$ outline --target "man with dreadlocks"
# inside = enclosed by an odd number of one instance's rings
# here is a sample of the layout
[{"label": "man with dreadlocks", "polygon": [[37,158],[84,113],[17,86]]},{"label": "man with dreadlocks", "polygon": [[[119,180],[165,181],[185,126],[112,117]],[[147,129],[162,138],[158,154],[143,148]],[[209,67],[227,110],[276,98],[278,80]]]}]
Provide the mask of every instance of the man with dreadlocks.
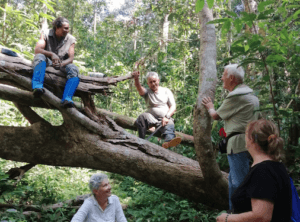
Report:
[{"label": "man with dreadlocks", "polygon": [[53,28],[49,30],[43,31],[39,40],[36,45],[35,50],[35,56],[33,62],[33,68],[32,87],[34,96],[37,97],[41,96],[44,92],[43,85],[46,67],[47,66],[52,66],[56,69],[61,71],[67,74],[67,80],[61,102],[64,107],[68,108],[74,107],[74,102],[73,104],[72,98],[74,94],[79,83],[79,77],[78,79],[79,69],[72,63],[74,58],[74,51],[76,39],[71,35],[69,33],[69,22],[66,18],[62,17],[58,17],[52,24]]}]

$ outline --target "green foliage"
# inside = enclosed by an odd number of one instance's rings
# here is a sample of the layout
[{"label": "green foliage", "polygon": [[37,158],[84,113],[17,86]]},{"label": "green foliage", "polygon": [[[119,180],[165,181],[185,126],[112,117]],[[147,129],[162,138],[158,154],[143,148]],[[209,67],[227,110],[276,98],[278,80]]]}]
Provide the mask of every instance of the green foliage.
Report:
[{"label": "green foliage", "polygon": [[[137,181],[130,177],[123,177],[118,185],[120,190],[122,190],[124,196],[129,197],[128,205],[129,205],[125,212],[128,221],[154,221],[152,222],[161,221],[208,221],[215,221],[215,216],[217,215],[217,211],[213,211],[203,205],[188,201],[168,192],[150,186],[141,182]],[[111,178],[114,178],[113,174]]]}]

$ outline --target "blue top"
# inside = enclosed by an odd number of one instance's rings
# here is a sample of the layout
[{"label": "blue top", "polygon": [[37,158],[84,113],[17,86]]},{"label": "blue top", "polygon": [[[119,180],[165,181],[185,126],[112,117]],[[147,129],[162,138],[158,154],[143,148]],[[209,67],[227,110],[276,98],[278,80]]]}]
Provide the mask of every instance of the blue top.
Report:
[{"label": "blue top", "polygon": [[72,222],[127,222],[127,221],[124,214],[118,197],[114,195],[111,195],[108,199],[108,204],[105,210],[104,211],[102,210],[94,196],[92,196],[86,199],[80,208],[77,212],[73,217],[71,221]]}]

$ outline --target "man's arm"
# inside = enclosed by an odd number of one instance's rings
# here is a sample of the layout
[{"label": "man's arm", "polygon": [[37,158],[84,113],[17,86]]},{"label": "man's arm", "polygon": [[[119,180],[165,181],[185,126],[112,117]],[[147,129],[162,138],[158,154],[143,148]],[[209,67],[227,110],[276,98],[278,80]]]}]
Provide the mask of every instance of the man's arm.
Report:
[{"label": "man's arm", "polygon": [[139,95],[144,96],[146,92],[146,89],[140,84],[139,77],[140,74],[139,71],[136,71],[132,73],[133,78],[134,76],[135,86],[136,88],[139,93]]},{"label": "man's arm", "polygon": [[176,110],[176,105],[175,100],[173,94],[170,90],[168,90],[168,94],[169,98],[168,102],[169,110],[166,115],[162,120],[162,125],[164,126],[168,124],[170,118],[172,117]]},{"label": "man's arm", "polygon": [[63,67],[71,63],[73,63],[75,51],[75,43],[74,43],[70,46],[68,54],[69,56],[69,58],[65,60],[61,63],[61,67]]},{"label": "man's arm", "polygon": [[42,33],[39,40],[36,45],[35,50],[35,54],[36,54],[40,53],[45,55],[46,57],[50,57],[54,65],[60,63],[60,59],[59,58],[55,53],[48,51],[44,50],[46,46],[46,42],[44,38],[44,34]]},{"label": "man's arm", "polygon": [[214,105],[211,100],[210,97],[205,97],[204,99],[203,97],[202,104],[205,106],[209,113],[211,117],[215,120],[219,120],[221,119],[220,116],[219,116],[214,108]]}]

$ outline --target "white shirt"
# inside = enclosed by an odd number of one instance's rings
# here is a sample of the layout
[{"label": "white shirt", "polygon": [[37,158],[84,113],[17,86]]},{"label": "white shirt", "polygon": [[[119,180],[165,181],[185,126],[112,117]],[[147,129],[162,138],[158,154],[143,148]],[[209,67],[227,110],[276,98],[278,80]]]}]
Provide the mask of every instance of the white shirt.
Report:
[{"label": "white shirt", "polygon": [[151,89],[146,89],[145,95],[143,96],[146,102],[147,108],[148,108],[147,112],[151,113],[155,118],[163,118],[168,112],[171,106],[175,106],[175,100],[172,92],[168,88],[162,87],[159,86],[158,90],[155,94]]},{"label": "white shirt", "polygon": [[72,222],[127,222],[127,221],[124,214],[118,197],[114,195],[111,195],[108,199],[108,204],[104,211],[102,210],[94,196],[92,196],[86,199],[80,208],[77,212],[73,217],[71,221]]}]

